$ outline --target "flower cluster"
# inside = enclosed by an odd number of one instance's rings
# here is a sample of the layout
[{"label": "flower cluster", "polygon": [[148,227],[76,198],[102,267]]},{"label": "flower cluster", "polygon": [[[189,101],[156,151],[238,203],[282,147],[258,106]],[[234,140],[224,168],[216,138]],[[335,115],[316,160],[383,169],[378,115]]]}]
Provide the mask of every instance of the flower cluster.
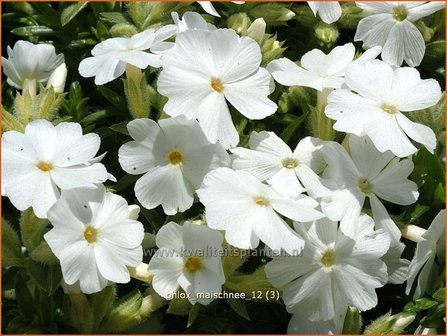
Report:
[{"label": "flower cluster", "polygon": [[[277,39],[265,33],[267,22],[260,18],[238,31],[207,22],[198,12],[171,13],[172,23],[148,28],[130,36],[113,37],[98,43],[78,65],[79,75],[99,85],[107,85],[125,73],[124,90],[132,118],[110,128],[120,128],[119,143],[106,165],[101,162],[106,154],[97,156],[104,133],[85,126],[85,119],[74,121],[31,118],[23,129],[9,130],[2,135],[2,193],[18,211],[29,211],[52,224],[41,234],[61,266],[64,285],[86,294],[98,293],[113,283],[129,283],[131,276],[146,282],[165,302],[185,293],[190,304],[210,305],[214,294],[240,289],[237,277],[247,276],[240,269],[245,259],[225,255],[224,248],[239,250],[267,249],[275,253],[252,276],[263,275],[263,284],[280,289],[285,308],[292,316],[287,330],[291,333],[342,333],[351,309],[363,312],[379,305],[376,290],[388,284],[406,284],[406,293],[417,299],[432,291],[433,281],[444,262],[445,210],[440,211],[427,230],[402,223],[410,217],[396,216],[400,209],[408,209],[422,197],[424,181],[416,180],[415,158],[420,152],[432,157],[440,153],[435,131],[418,118],[444,98],[437,79],[423,79],[417,67],[424,57],[425,42],[414,22],[443,8],[445,3],[382,3],[356,2],[356,10],[363,13],[353,41],[363,41],[363,50],[357,50],[353,43],[311,50],[290,59],[282,56]],[[18,41],[2,62],[8,84],[36,100],[37,84],[63,92],[65,79],[56,78],[65,59],[50,45]],[[295,111],[285,111],[279,94],[290,98],[295,92],[305,92],[299,99],[303,120],[308,117],[311,134],[279,132],[271,120],[292,120],[299,127]],[[343,19],[345,8],[337,2],[308,2],[311,20],[323,21],[328,27]],[[412,262],[402,257],[407,238],[418,242]],[[155,227],[155,245],[147,245],[148,227],[159,216],[165,220]],[[217,18],[227,12],[217,11],[210,2],[198,2],[203,9]],[[150,259],[142,253],[144,245],[158,248]],[[257,11],[242,2],[237,7]],[[146,80],[156,72],[152,85]],[[110,173],[122,175],[118,182]],[[145,211],[139,222],[140,206]],[[414,207],[411,216],[422,209]],[[33,52],[36,58],[26,61]]]}]

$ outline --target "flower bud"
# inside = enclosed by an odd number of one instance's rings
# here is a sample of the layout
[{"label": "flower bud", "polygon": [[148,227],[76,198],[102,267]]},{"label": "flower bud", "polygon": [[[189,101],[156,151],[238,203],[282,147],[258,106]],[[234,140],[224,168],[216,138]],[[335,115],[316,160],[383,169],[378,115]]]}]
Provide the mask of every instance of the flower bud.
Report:
[{"label": "flower bud", "polygon": [[245,35],[247,35],[247,31],[249,28],[251,24],[251,20],[250,19],[246,13],[238,13],[230,16],[227,21],[228,27],[235,30],[238,34]]},{"label": "flower bud", "polygon": [[262,59],[262,66],[265,66],[273,60],[279,58],[282,54],[286,48],[282,48],[283,42],[278,42],[275,35],[264,40],[261,45]]},{"label": "flower bud", "polygon": [[403,333],[404,329],[414,321],[415,317],[415,313],[399,313],[392,316],[390,311],[388,313],[380,317],[365,328],[364,334],[399,334]]},{"label": "flower bud", "polygon": [[64,88],[67,75],[67,69],[65,63],[63,63],[57,67],[51,74],[47,83],[47,88],[52,87],[53,87],[54,92],[58,93],[62,93],[64,92]]},{"label": "flower bud", "polygon": [[266,28],[266,23],[264,19],[263,18],[259,18],[254,21],[253,22],[247,30],[247,36],[248,36],[255,40],[256,42],[261,43],[264,37]]},{"label": "flower bud", "polygon": [[317,38],[320,42],[320,44],[329,45],[330,45],[334,44],[337,40],[339,36],[339,34],[338,30],[334,25],[323,23],[319,23],[315,28],[315,34]]},{"label": "flower bud", "polygon": [[263,18],[267,23],[272,24],[282,24],[287,21],[291,19],[295,16],[295,13],[286,6],[289,6],[284,4],[278,3],[265,3],[258,5],[253,8],[249,11],[249,15],[258,18]]}]

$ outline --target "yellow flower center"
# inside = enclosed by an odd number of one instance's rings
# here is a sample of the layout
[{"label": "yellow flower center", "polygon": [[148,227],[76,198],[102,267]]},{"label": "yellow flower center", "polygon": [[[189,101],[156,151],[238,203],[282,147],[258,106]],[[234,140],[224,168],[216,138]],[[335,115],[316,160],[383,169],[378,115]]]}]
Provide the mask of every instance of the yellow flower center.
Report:
[{"label": "yellow flower center", "polygon": [[98,230],[91,226],[87,226],[87,227],[84,232],[84,236],[85,240],[89,243],[94,243],[97,241],[98,235]]},{"label": "yellow flower center", "polygon": [[189,272],[193,273],[200,269],[202,266],[202,258],[197,256],[191,256],[190,258],[189,256],[184,265],[184,266]]},{"label": "yellow flower center", "polygon": [[368,180],[367,180],[363,178],[358,181],[358,185],[361,191],[366,194],[371,192],[372,190],[372,188]]},{"label": "yellow flower center", "polygon": [[219,93],[221,93],[222,92],[224,88],[220,80],[218,79],[212,79],[210,84],[213,90],[214,90]]},{"label": "yellow flower center", "polygon": [[324,267],[329,267],[334,265],[336,262],[336,256],[337,258],[335,251],[331,249],[329,249],[323,254],[320,261],[321,261],[322,265],[326,266]]},{"label": "yellow flower center", "polygon": [[409,13],[408,12],[407,8],[403,5],[398,5],[393,8],[393,18],[398,21],[403,21],[407,18]]},{"label": "yellow flower center", "polygon": [[48,172],[52,170],[53,168],[52,164],[47,162],[39,162],[37,165],[37,167],[41,170],[45,172]]},{"label": "yellow flower center", "polygon": [[293,169],[297,167],[299,163],[295,158],[287,158],[282,161],[283,168],[284,167],[289,169]]},{"label": "yellow flower center", "polygon": [[255,197],[254,200],[255,203],[260,206],[267,206],[269,203],[267,199],[263,197]]},{"label": "yellow flower center", "polygon": [[169,152],[168,153],[167,155],[168,159],[172,165],[176,165],[182,163],[183,163],[184,159],[183,153],[178,150],[174,150]]},{"label": "yellow flower center", "polygon": [[383,111],[390,114],[394,114],[398,112],[398,108],[396,106],[387,104],[383,104],[381,107]]}]

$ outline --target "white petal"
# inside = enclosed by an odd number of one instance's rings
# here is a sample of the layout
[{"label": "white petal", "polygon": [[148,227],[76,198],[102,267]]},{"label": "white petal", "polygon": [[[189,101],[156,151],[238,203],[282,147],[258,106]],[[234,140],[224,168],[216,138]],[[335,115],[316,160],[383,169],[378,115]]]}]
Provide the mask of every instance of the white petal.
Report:
[{"label": "white petal", "polygon": [[299,255],[304,247],[304,240],[296,234],[296,232],[289,227],[270,207],[260,207],[252,212],[253,220],[254,223],[253,228],[254,233],[269,247],[274,251],[278,252],[282,249],[291,255]]},{"label": "white petal", "polygon": [[366,123],[363,127],[365,132],[370,138],[378,150],[382,152],[389,150],[399,157],[405,157],[417,151],[416,147],[414,147],[400,127],[394,115],[384,113],[373,121]]},{"label": "white petal", "polygon": [[213,5],[210,1],[197,1],[197,2],[205,11],[206,12],[211,15],[218,17],[220,17],[219,13],[216,11]]},{"label": "white petal", "polygon": [[[121,250],[127,249],[128,250],[132,249],[136,249],[140,247],[144,237],[144,230],[142,224],[135,220],[131,220],[129,219],[125,221],[114,222],[117,224],[112,225],[108,225],[101,228],[101,239],[106,241],[110,244],[123,249]],[[122,258],[127,257],[123,253]],[[114,221],[113,217],[110,222]],[[131,264],[125,264],[129,266]]]},{"label": "white petal", "polygon": [[[52,181],[48,173],[42,173],[36,174],[36,178],[33,181],[34,187],[35,187],[33,195],[32,205],[35,215],[40,218],[47,218],[47,212],[50,208],[57,200],[60,194],[56,186]],[[11,197],[12,193],[10,188],[7,195]]]},{"label": "white petal", "polygon": [[54,156],[54,163],[60,167],[66,167],[86,163],[91,160],[92,160],[98,151],[100,146],[100,139],[98,135],[93,133],[82,135],[82,129],[79,123],[64,123],[66,122],[58,124],[55,128],[57,135],[57,139],[58,139]]},{"label": "white petal", "polygon": [[232,164],[233,169],[245,171],[257,177],[259,180],[264,181],[272,176],[280,170],[281,166],[278,157],[273,155],[257,151],[239,147],[231,149],[233,159]]},{"label": "white petal", "polygon": [[368,16],[362,19],[358,24],[355,36],[354,37],[354,41],[363,41],[363,48],[369,48],[377,46],[384,46],[389,36],[391,30],[396,23],[391,14],[385,13],[380,14]]},{"label": "white petal", "polygon": [[[180,148],[188,151],[194,151],[210,144],[205,135],[202,129],[196,120],[189,120],[184,116],[180,116],[172,118],[164,119],[159,121],[160,127],[166,137],[169,141],[172,146]],[[189,139],[187,145],[185,143],[185,139]]]},{"label": "white petal", "polygon": [[55,152],[57,143],[57,133],[55,127],[47,120],[40,119],[30,122],[25,129],[25,135],[30,144],[34,147],[36,153],[39,159],[43,161],[51,161]]},{"label": "white petal", "polygon": [[409,294],[417,277],[419,276],[417,283],[416,289],[414,295],[414,299],[420,298],[423,294],[424,296],[427,286],[427,282],[422,280],[426,280],[427,275],[431,273],[431,269],[434,262],[435,254],[435,246],[433,242],[429,241],[422,241],[417,245],[416,249],[415,254],[409,266],[407,277],[407,281],[406,294]]},{"label": "white petal", "polygon": [[300,140],[296,147],[293,155],[297,157],[299,162],[304,164],[311,168],[314,172],[318,174],[322,172],[326,165],[326,163],[324,159],[321,151],[323,143],[320,139],[308,136]]},{"label": "white petal", "polygon": [[231,148],[236,146],[239,142],[239,135],[232,121],[230,113],[227,104],[223,95],[216,92],[210,94],[200,103],[198,117],[199,122],[204,132],[211,143],[215,143],[218,141],[226,148]]},{"label": "white petal", "polygon": [[316,201],[309,197],[304,196],[298,199],[292,199],[284,197],[279,197],[271,198],[270,202],[272,206],[276,211],[289,218],[296,221],[303,222],[308,222],[316,220],[322,218],[323,214],[315,209],[319,205]]},{"label": "white petal", "polygon": [[162,63],[161,59],[161,55],[157,55],[142,51],[134,50],[126,51],[118,54],[118,59],[123,62],[130,64],[140,69],[145,69],[149,66],[156,68],[161,67]]},{"label": "white petal", "polygon": [[312,263],[312,256],[305,249],[300,257],[292,256],[276,257],[265,266],[266,275],[269,281],[276,287],[281,287],[286,285],[297,278],[306,274],[312,271],[318,267]]},{"label": "white petal", "polygon": [[130,277],[129,272],[125,264],[121,263],[119,259],[124,256],[116,255],[117,249],[112,245],[107,247],[107,244],[102,243],[97,245],[94,249],[95,257],[97,261],[97,265],[100,272],[102,276],[108,280],[118,283],[126,283],[130,281]]},{"label": "white petal", "polygon": [[159,248],[165,248],[176,251],[179,251],[182,246],[184,246],[183,237],[183,231],[182,227],[174,222],[169,222],[161,227],[156,236],[156,243]]},{"label": "white petal", "polygon": [[283,167],[278,171],[271,177],[266,182],[271,185],[279,195],[283,196],[292,197],[296,197],[307,190],[303,188],[303,187],[299,181],[294,169],[289,169]]},{"label": "white petal", "polygon": [[136,182],[135,187],[135,194],[140,203],[146,208],[151,209],[159,205],[162,205],[164,212],[169,215],[173,215],[178,212],[182,212],[190,208],[193,203],[193,191],[189,183],[185,180],[179,167],[168,164],[168,165],[157,167],[147,173]]},{"label": "white petal", "polygon": [[[209,247],[214,247],[218,248],[222,246],[223,238],[222,234],[220,232],[213,230],[206,226],[198,225],[187,222],[183,223],[183,233],[184,247],[188,250],[194,252],[194,251],[202,249],[204,252],[205,257],[208,257],[206,250]],[[213,255],[209,255],[210,258]]]},{"label": "white petal", "polygon": [[[336,130],[349,133],[353,133],[357,135],[363,135],[363,125],[368,122],[376,120],[379,114],[384,112],[377,103],[371,100],[360,96],[347,90],[341,89],[340,90],[336,90],[329,94],[328,99],[328,104],[325,109],[326,116],[337,121],[332,127]],[[358,106],[362,106],[362,109],[359,109]]]},{"label": "white petal", "polygon": [[161,296],[167,299],[171,299],[168,297],[175,292],[176,292],[179,287],[178,279],[182,273],[183,269],[183,258],[177,255],[172,254],[171,250],[165,248],[161,248],[154,255],[149,262],[148,271],[154,275],[152,285],[155,291]]},{"label": "white petal", "polygon": [[339,186],[340,188],[344,188],[356,186],[361,175],[354,163],[346,151],[343,146],[335,142],[326,142],[323,147],[322,151],[324,158],[328,165],[325,170],[323,176],[324,178],[335,181]]},{"label": "white petal", "polygon": [[273,155],[281,159],[292,155],[292,152],[286,143],[273,132],[268,132],[264,131],[258,132],[253,131],[250,136],[249,145],[251,149]]},{"label": "white petal", "polygon": [[421,80],[419,72],[415,69],[406,67],[404,68],[399,68],[394,71],[394,79],[391,94],[392,100],[396,102],[400,111],[414,111],[434,106],[440,99],[442,95],[440,87],[437,81],[433,79],[429,79]]},{"label": "white petal", "polygon": [[426,232],[421,236],[427,240],[430,240],[439,244],[440,241],[444,235],[445,229],[445,222],[446,212],[445,210],[441,210],[433,220]]},{"label": "white petal", "polygon": [[414,22],[415,21],[419,19],[430,15],[444,8],[445,8],[445,3],[442,1],[430,1],[418,6],[414,6],[413,8],[409,9],[409,14],[407,20]]},{"label": "white petal", "polygon": [[309,195],[314,198],[318,198],[330,195],[331,191],[324,186],[321,182],[321,180],[319,176],[315,174],[316,173],[305,164],[299,164],[295,171],[299,179],[306,188]]},{"label": "white petal", "polygon": [[84,270],[89,262],[90,256],[92,253],[94,257],[94,253],[92,249],[93,248],[89,248],[85,240],[80,240],[72,244],[66,246],[65,248],[58,256],[61,262],[61,267],[65,282],[69,284],[73,284],[81,278]]},{"label": "white petal", "polygon": [[242,114],[249,119],[254,120],[262,119],[274,113],[277,109],[277,105],[267,97],[271,92],[271,83],[272,79],[268,71],[263,68],[259,68],[257,72],[250,76],[236,82],[224,85],[224,94],[227,100]]},{"label": "white petal", "polygon": [[383,60],[394,66],[400,66],[404,59],[408,65],[413,67],[419,65],[423,58],[425,51],[425,42],[421,33],[414,24],[406,20],[395,24],[389,33],[388,39],[383,47],[382,56]]},{"label": "white petal", "polygon": [[89,188],[93,188],[99,183],[104,183],[108,179],[108,175],[104,165],[99,163],[96,163],[90,166],[81,166],[64,168],[56,167],[50,172],[51,177],[54,182],[59,188],[64,189],[80,188],[81,187]]},{"label": "white petal", "polygon": [[294,281],[284,290],[283,295],[283,299],[285,303],[288,310],[293,309],[293,307],[299,304],[299,303],[313,295],[317,294],[323,279],[329,275],[321,268],[301,277]]},{"label": "white petal", "polygon": [[410,263],[407,259],[401,259],[401,255],[405,247],[405,244],[399,242],[399,243],[390,246],[390,248],[386,254],[381,258],[386,264],[389,277],[389,283],[396,284],[401,284],[407,280],[408,267]]},{"label": "white petal", "polygon": [[[308,2],[309,5],[314,13],[315,15],[317,10],[322,21],[328,24],[330,24],[337,21],[340,17],[342,13],[341,7],[338,2],[322,2],[318,4],[314,2]],[[318,9],[314,9],[316,4],[318,7]]]},{"label": "white petal", "polygon": [[379,197],[395,204],[408,205],[414,203],[418,198],[417,185],[413,182],[407,179],[407,178],[413,170],[414,166],[411,160],[407,159],[399,161],[400,159],[396,158],[391,161],[377,177],[373,180],[371,182],[373,186],[373,192]]},{"label": "white petal", "polygon": [[433,154],[437,143],[436,136],[432,129],[427,126],[417,123],[411,121],[403,114],[400,113],[395,116],[399,125],[408,136],[413,140],[424,145],[429,152]]}]

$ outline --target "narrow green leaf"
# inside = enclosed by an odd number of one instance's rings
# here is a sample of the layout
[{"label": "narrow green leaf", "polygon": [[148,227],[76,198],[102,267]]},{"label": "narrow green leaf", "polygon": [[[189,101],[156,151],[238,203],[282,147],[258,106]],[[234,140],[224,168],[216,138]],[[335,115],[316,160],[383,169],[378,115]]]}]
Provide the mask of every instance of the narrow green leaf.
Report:
[{"label": "narrow green leaf", "polygon": [[67,24],[79,14],[79,13],[88,3],[86,0],[85,2],[81,2],[75,3],[67,7],[62,11],[61,16],[61,25],[64,26]]}]

